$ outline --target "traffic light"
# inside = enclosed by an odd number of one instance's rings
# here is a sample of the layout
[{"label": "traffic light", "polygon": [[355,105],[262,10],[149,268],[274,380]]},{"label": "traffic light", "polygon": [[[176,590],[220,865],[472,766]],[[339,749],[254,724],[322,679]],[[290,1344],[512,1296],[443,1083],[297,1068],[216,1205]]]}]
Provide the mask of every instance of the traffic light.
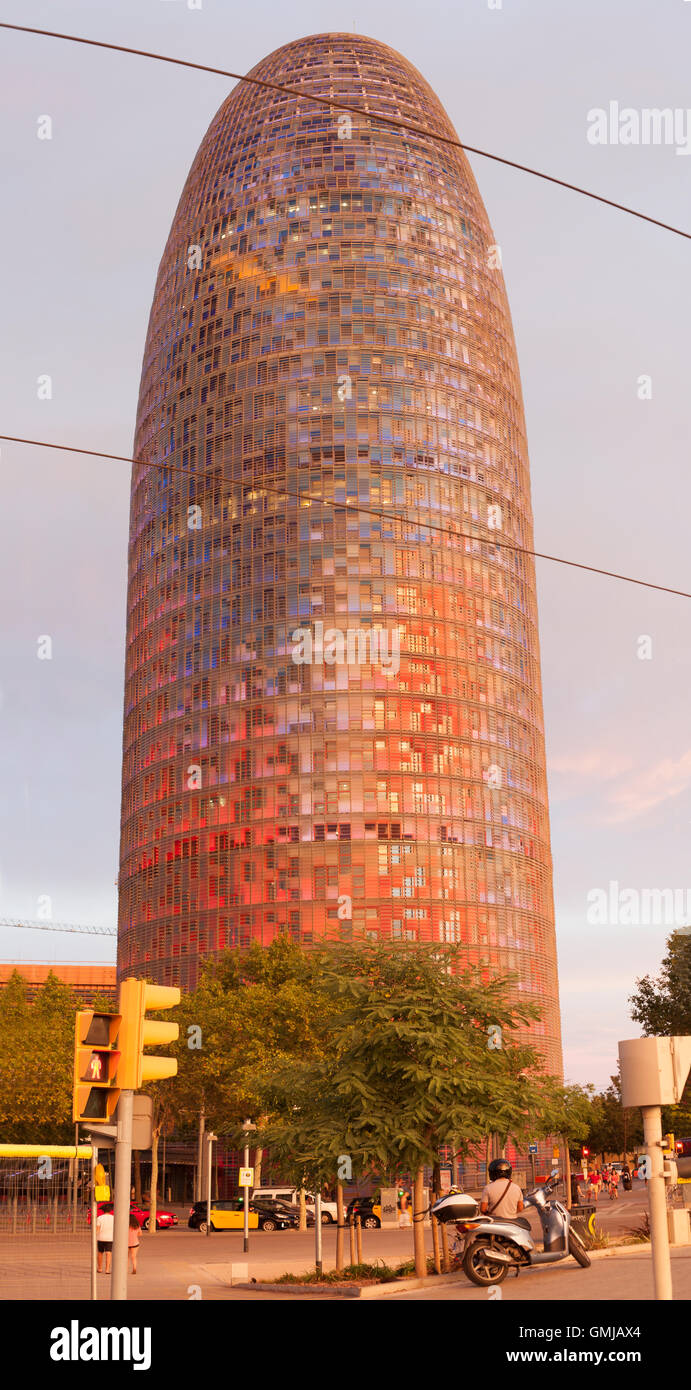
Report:
[{"label": "traffic light", "polygon": [[589,1157],[590,1151],[588,1147],[583,1146],[582,1149],[582,1157],[586,1158]]},{"label": "traffic light", "polygon": [[121,1087],[118,1074],[120,1055],[118,1040],[122,1017],[118,1014],[103,1014],[88,1010],[77,1012],[75,1026],[73,1109],[73,1121],[110,1119],[117,1105]]},{"label": "traffic light", "polygon": [[181,994],[178,988],[158,986],[134,979],[127,979],[120,985],[119,1004],[121,1017],[120,1048],[121,1056],[118,1082],[122,1090],[139,1090],[144,1082],[172,1077],[177,1074],[177,1059],[145,1055],[143,1049],[147,1046],[159,1046],[176,1041],[179,1035],[179,1024],[146,1019],[146,1009],[170,1009],[180,1002]]},{"label": "traffic light", "polygon": [[662,1145],[663,1151],[668,1151],[674,1154],[675,1152],[675,1137],[673,1133],[668,1133],[663,1136]]}]

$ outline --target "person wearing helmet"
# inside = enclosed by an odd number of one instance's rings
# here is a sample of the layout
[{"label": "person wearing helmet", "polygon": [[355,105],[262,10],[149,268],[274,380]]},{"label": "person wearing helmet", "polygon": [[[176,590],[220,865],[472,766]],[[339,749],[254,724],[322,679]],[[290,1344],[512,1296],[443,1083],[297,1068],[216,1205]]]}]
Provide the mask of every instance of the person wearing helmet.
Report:
[{"label": "person wearing helmet", "polygon": [[512,1166],[504,1157],[491,1161],[488,1171],[490,1181],[484,1188],[481,1195],[481,1213],[505,1219],[514,1219],[524,1208],[522,1189],[512,1179]]}]

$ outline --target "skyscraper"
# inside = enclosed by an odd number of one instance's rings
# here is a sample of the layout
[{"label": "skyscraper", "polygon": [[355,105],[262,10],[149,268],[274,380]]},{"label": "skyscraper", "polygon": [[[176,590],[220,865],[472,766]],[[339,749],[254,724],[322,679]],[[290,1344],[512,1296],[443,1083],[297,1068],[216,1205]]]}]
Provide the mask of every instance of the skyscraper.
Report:
[{"label": "skyscraper", "polygon": [[[520,998],[539,1001],[546,1015],[532,1032],[556,1071],[561,1065],[557,978],[534,565],[518,548],[532,545],[528,460],[517,359],[497,246],[465,154],[442,140],[456,134],[429,85],[404,58],[379,42],[350,34],[325,34],[292,42],[258,63],[251,75],[269,85],[238,84],[213,120],[189,173],[160,265],[144,354],[136,435],[131,501],[120,883],[119,969],[186,986],[194,984],[200,957],[284,932],[306,946],[335,933],[463,943],[468,962],[517,975]],[[424,130],[386,125],[385,115]]]}]

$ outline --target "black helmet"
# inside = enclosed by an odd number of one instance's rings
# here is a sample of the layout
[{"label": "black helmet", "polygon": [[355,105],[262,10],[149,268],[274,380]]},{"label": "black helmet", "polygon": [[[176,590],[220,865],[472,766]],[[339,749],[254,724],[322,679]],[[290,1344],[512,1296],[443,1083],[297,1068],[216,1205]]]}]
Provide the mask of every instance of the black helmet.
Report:
[{"label": "black helmet", "polygon": [[499,1158],[493,1160],[489,1165],[488,1171],[490,1180],[493,1181],[500,1179],[510,1179],[512,1176],[512,1167],[508,1160],[504,1158]]}]

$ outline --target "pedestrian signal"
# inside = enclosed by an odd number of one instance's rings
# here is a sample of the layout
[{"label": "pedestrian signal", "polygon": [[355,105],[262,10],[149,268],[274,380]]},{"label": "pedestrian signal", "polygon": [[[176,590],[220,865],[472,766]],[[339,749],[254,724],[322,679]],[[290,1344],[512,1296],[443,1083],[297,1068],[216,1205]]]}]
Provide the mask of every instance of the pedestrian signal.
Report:
[{"label": "pedestrian signal", "polygon": [[73,1093],[73,1120],[109,1119],[113,1114],[119,1098],[118,1070],[120,1055],[117,1045],[121,1021],[120,1014],[102,1014],[91,1011],[79,1011],[76,1016],[75,1033]]}]

